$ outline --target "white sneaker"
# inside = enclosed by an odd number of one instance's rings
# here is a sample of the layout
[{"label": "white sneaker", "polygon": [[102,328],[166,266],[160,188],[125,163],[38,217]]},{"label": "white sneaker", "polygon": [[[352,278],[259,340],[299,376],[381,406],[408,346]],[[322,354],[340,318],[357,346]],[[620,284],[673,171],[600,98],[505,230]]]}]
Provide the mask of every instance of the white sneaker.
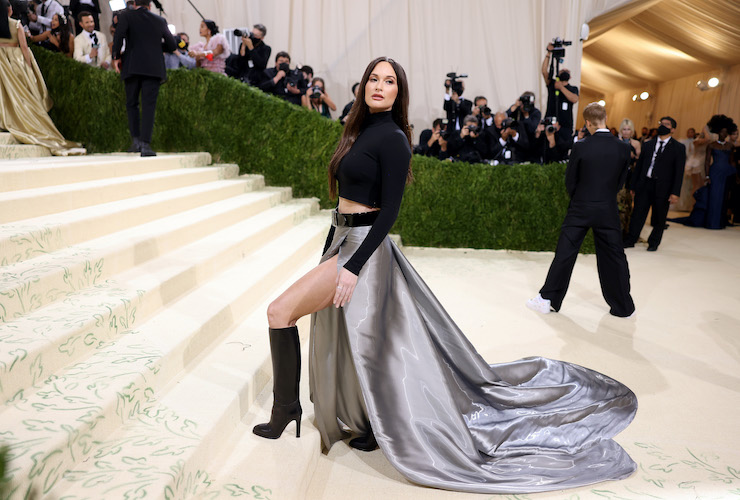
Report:
[{"label": "white sneaker", "polygon": [[530,299],[526,302],[526,306],[531,309],[535,311],[539,312],[543,314],[547,314],[554,310],[551,305],[551,301],[549,299],[545,299],[539,294],[534,298]]}]

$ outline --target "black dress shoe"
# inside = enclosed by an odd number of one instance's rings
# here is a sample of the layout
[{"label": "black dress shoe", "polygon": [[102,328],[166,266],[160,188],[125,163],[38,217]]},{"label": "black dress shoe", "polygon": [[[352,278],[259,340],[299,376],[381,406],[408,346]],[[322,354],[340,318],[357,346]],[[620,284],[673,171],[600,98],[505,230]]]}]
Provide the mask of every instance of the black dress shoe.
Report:
[{"label": "black dress shoe", "polygon": [[136,137],[132,139],[132,143],[127,152],[132,153],[140,153],[141,151],[141,144],[139,138]]},{"label": "black dress shoe", "polygon": [[657,251],[658,247],[657,246],[649,245],[646,251],[653,252]]},{"label": "black dress shoe", "polygon": [[350,440],[349,444],[351,447],[362,451],[369,452],[373,451],[378,448],[377,442],[371,429],[369,429],[367,434]]},{"label": "black dress shoe", "polygon": [[157,156],[157,153],[151,149],[151,147],[149,143],[142,142],[141,141],[140,146],[141,157],[146,157]]},{"label": "black dress shoe", "polygon": [[636,244],[626,241],[624,241],[623,244],[623,248],[633,248],[635,245]]}]

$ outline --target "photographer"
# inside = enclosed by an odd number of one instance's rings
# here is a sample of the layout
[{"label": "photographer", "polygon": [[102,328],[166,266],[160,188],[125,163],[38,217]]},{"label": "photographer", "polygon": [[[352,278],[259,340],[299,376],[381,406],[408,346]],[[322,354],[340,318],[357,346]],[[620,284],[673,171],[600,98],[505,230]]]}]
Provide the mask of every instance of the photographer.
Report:
[{"label": "photographer", "polygon": [[263,77],[271,52],[271,47],[265,44],[264,40],[267,31],[265,26],[261,24],[255,24],[250,32],[243,32],[240,30],[234,30],[234,34],[241,37],[241,44],[238,54],[234,54],[228,58],[226,65],[226,71],[227,75],[241,80],[244,82],[257,87],[263,81]]},{"label": "photographer", "polygon": [[434,120],[431,129],[426,129],[421,132],[418,145],[414,149],[414,153],[434,157],[438,157],[441,150],[440,140],[445,131],[447,125],[447,121],[439,118]]},{"label": "photographer", "polygon": [[346,123],[347,117],[356,99],[357,95],[357,90],[359,86],[359,82],[356,82],[351,89],[354,97],[350,102],[346,104],[338,120],[344,125]]},{"label": "photographer", "polygon": [[447,73],[448,78],[445,82],[445,91],[443,107],[447,115],[447,118],[452,130],[461,130],[464,118],[468,115],[472,113],[473,103],[469,100],[462,98],[465,87],[463,81],[458,79],[467,77],[467,75],[458,75],[455,73]]},{"label": "photographer", "polygon": [[530,145],[529,140],[525,131],[522,123],[508,116],[503,112],[498,112],[494,117],[494,124],[485,131],[487,137],[486,142],[488,146],[488,152],[484,158],[492,160],[493,164],[497,164],[501,163],[508,164],[524,161],[528,154]]},{"label": "photographer", "polygon": [[[548,99],[546,111],[546,116],[556,117],[561,128],[558,133],[564,136],[572,136],[574,127],[573,118],[573,105],[579,101],[579,92],[578,88],[569,84],[570,76],[569,69],[559,68],[559,64],[554,59],[561,60],[565,53],[563,45],[570,45],[570,42],[564,42],[558,38],[548,44],[546,54],[542,64],[542,75],[548,90]],[[557,66],[557,77],[552,79]]]},{"label": "photographer", "polygon": [[306,92],[307,86],[307,81],[301,71],[297,69],[290,69],[290,55],[284,51],[280,51],[276,56],[274,68],[269,68],[264,71],[264,80],[258,87],[264,91],[278,96],[296,105],[301,106],[302,102],[302,97]]},{"label": "photographer", "polygon": [[534,149],[539,152],[540,162],[546,163],[566,161],[568,158],[568,153],[573,144],[571,136],[560,133],[561,127],[555,117],[546,117],[538,126],[535,133],[535,138]]},{"label": "photographer", "polygon": [[463,122],[463,126],[459,132],[454,131],[450,131],[448,140],[449,144],[448,149],[450,156],[456,160],[471,163],[478,163],[483,161],[483,157],[488,153],[488,146],[482,136],[480,128],[478,125],[478,119],[475,115],[471,114],[464,118]]},{"label": "photographer", "polygon": [[493,116],[490,108],[488,107],[487,98],[483,96],[476,96],[474,100],[474,106],[471,113],[479,119],[479,123],[481,130],[485,130],[493,125]]},{"label": "photographer", "polygon": [[189,47],[189,36],[183,32],[175,34],[175,40],[177,44],[176,50],[171,53],[164,53],[166,69],[177,69],[181,67],[192,69],[196,66],[196,60],[188,55]]},{"label": "photographer", "polygon": [[[535,107],[535,97],[534,93],[530,91],[526,91],[520,97],[507,111],[507,115],[520,125],[526,136],[527,147],[535,142],[535,132],[541,120],[541,113],[539,109]],[[537,156],[536,151],[519,149],[519,161],[536,161]]]},{"label": "photographer", "polygon": [[62,16],[64,16],[64,9],[57,0],[33,0],[36,5],[35,12],[29,8],[28,18],[29,20],[29,28],[33,34],[38,34],[51,29],[52,19],[55,14]]},{"label": "photographer", "polygon": [[323,78],[317,77],[312,80],[310,88],[307,90],[306,94],[302,96],[302,105],[306,108],[319,112],[324,117],[331,119],[331,111],[336,111],[336,106],[331,99],[326,91]]}]

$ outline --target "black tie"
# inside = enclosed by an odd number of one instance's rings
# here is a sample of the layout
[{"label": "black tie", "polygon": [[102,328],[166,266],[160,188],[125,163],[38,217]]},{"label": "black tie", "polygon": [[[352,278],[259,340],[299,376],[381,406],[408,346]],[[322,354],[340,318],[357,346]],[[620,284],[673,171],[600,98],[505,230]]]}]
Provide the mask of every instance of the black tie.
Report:
[{"label": "black tie", "polygon": [[43,4],[42,5],[41,16],[44,17],[46,16],[47,6],[47,4],[45,3]]},{"label": "black tie", "polygon": [[658,141],[660,144],[654,158],[652,163],[649,168],[647,173],[647,177],[651,178],[655,176],[653,176],[654,168],[657,162],[663,151],[665,145],[667,141]]},{"label": "black tie", "polygon": [[91,40],[92,38],[93,45],[97,46],[98,44],[98,39],[96,34],[94,33],[91,34]]}]

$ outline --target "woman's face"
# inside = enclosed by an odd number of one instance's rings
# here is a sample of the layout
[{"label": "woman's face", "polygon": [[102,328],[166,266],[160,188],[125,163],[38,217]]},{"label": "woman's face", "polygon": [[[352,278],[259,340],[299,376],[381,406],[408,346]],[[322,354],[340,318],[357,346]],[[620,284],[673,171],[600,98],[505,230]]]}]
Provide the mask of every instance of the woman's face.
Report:
[{"label": "woman's face", "polygon": [[718,135],[720,141],[725,141],[728,136],[728,132],[727,128],[722,128],[724,129],[721,129]]},{"label": "woman's face", "polygon": [[52,19],[51,23],[51,27],[52,29],[56,29],[59,28],[60,25],[59,16],[58,14],[55,14]]},{"label": "woman's face", "polygon": [[626,125],[621,128],[621,136],[623,139],[626,138],[631,138],[633,133],[631,128],[627,125]]},{"label": "woman's face", "polygon": [[373,69],[365,87],[365,101],[371,113],[387,111],[391,110],[398,93],[398,89],[397,76],[391,64],[386,61],[380,61]]},{"label": "woman's face", "polygon": [[740,136],[740,130],[735,130],[730,136],[730,138],[733,143],[737,143],[738,139]]},{"label": "woman's face", "polygon": [[200,27],[199,33],[201,37],[206,37],[210,36],[210,31],[204,22],[201,22]]}]

